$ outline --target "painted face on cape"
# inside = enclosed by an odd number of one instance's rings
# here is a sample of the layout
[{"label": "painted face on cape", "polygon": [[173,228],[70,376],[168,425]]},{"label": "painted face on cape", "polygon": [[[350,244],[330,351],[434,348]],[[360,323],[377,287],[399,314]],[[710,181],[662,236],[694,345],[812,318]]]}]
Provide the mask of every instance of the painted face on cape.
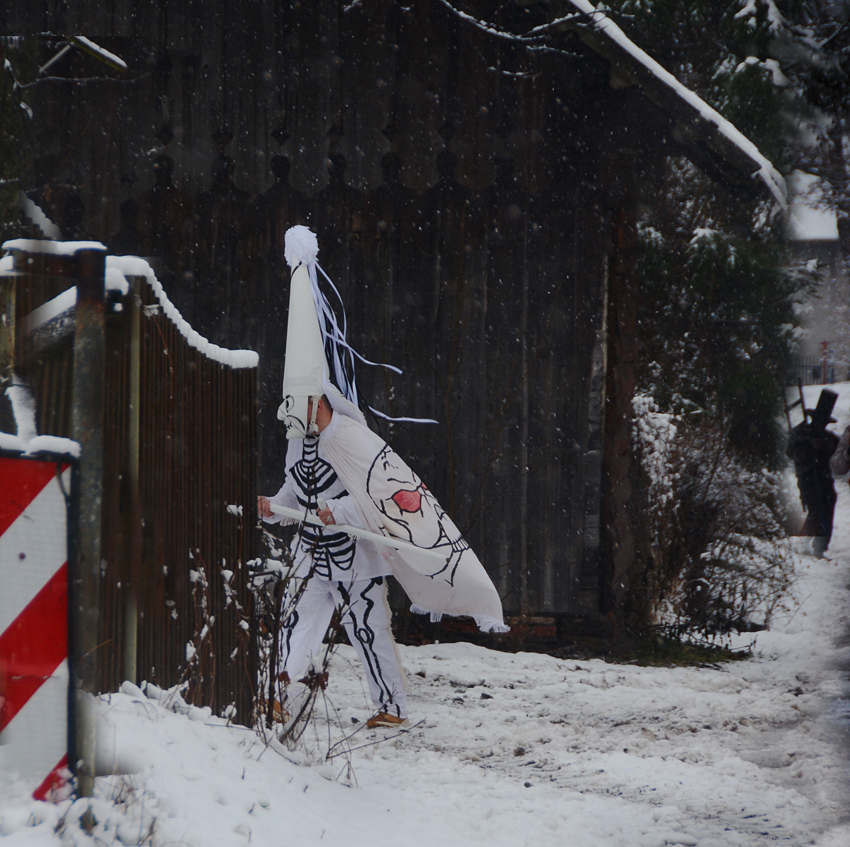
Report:
[{"label": "painted face on cape", "polygon": [[286,395],[278,410],[278,419],[282,421],[286,428],[286,439],[303,439],[307,433],[307,426],[309,418],[308,404],[310,398],[306,396],[300,396]]},{"label": "painted face on cape", "polygon": [[374,461],[367,480],[367,490],[370,497],[380,511],[400,529],[399,537],[405,537],[418,546],[431,549],[452,544],[453,536],[459,534],[436,499],[407,465],[387,445]]}]

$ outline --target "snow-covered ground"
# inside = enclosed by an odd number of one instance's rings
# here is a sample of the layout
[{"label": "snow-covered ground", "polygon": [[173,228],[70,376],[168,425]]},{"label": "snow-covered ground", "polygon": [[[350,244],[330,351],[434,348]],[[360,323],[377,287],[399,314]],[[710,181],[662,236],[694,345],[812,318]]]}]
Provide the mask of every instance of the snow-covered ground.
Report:
[{"label": "snow-covered ground", "polygon": [[[814,560],[799,539],[798,579],[790,605],[757,640],[752,660],[694,668],[652,668],[491,651],[468,643],[399,647],[409,679],[412,726],[406,733],[357,729],[370,713],[365,686],[352,649],[342,647],[332,661],[330,686],[315,723],[294,751],[170,696],[125,685],[122,691],[102,698],[101,749],[134,773],[98,778],[97,798],[53,805],[31,801],[0,762],[0,834],[6,845],[178,844],[205,847],[248,844],[396,847],[399,843],[500,847],[662,847],[669,844],[726,847],[784,844],[848,847],[850,832],[850,487],[841,481],[830,559]],[[838,433],[850,419],[850,385],[842,385],[836,411]],[[90,803],[97,822],[90,835],[82,830],[79,819]],[[813,407],[819,390],[814,388],[806,399]]]}]

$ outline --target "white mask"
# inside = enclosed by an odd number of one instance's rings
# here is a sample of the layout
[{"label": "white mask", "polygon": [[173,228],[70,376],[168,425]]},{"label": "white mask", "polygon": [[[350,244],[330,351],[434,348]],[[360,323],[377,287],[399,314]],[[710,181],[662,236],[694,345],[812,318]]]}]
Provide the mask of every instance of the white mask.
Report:
[{"label": "white mask", "polygon": [[277,418],[285,423],[287,439],[304,438],[308,433],[313,434],[317,432],[316,421],[318,405],[317,398],[304,395],[286,395],[278,410]]}]

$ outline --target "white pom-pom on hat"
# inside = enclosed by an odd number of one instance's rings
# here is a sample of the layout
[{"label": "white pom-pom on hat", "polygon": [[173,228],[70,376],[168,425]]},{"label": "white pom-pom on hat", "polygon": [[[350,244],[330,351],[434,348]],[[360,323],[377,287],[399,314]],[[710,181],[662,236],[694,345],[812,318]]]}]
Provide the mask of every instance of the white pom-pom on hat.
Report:
[{"label": "white pom-pom on hat", "polygon": [[297,225],[288,229],[285,234],[285,242],[284,257],[290,268],[294,269],[301,263],[309,265],[316,263],[319,250],[317,237],[307,226]]}]

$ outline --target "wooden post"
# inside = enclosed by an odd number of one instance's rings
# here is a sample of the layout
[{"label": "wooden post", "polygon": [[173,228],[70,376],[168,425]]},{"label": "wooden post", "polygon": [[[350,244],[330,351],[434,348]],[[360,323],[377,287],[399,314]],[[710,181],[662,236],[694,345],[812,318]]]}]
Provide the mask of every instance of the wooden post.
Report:
[{"label": "wooden post", "polygon": [[[16,282],[16,275],[4,276],[0,277],[0,386],[4,386],[7,381],[11,381],[15,363]],[[5,388],[0,388],[1,392]]]},{"label": "wooden post", "polygon": [[77,286],[72,394],[72,438],[81,445],[75,490],[75,520],[71,528],[75,564],[70,581],[70,644],[71,690],[73,723],[69,762],[77,775],[77,796],[92,796],[95,772],[95,717],[93,697],[97,692],[97,658],[101,567],[101,523],[103,460],[103,442],[105,314],[104,299],[105,249],[86,248],[77,251],[73,257]]},{"label": "wooden post", "polygon": [[129,498],[129,579],[126,584],[125,627],[125,678],[137,684],[138,627],[139,597],[142,574],[142,512],[139,475],[140,467],[140,419],[141,387],[140,383],[142,290],[145,277],[129,277],[132,289],[129,305],[130,313],[129,409],[128,466]]},{"label": "wooden post", "polygon": [[[635,577],[636,550],[631,511],[632,497],[631,476],[631,424],[636,381],[635,368],[639,346],[637,331],[637,313],[638,291],[633,274],[637,257],[637,206],[632,186],[628,183],[624,188],[619,210],[614,221],[612,255],[609,267],[608,336],[606,387],[604,463],[605,485],[604,495],[606,546],[607,613],[613,628],[613,643],[618,648],[628,646],[625,613],[632,581]],[[624,169],[624,173],[633,173],[630,167]]]},{"label": "wooden post", "polygon": [[0,280],[0,369],[4,375],[12,370],[14,365],[15,339],[15,303],[16,299],[15,276],[3,276]]}]

